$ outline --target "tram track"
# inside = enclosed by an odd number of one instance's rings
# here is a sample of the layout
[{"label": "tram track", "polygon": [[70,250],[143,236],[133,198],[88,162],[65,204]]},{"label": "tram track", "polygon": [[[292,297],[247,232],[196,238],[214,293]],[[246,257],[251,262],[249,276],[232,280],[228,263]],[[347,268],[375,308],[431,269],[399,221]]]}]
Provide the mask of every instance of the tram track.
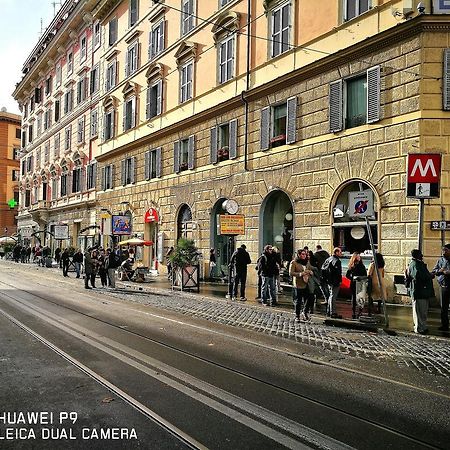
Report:
[{"label": "tram track", "polygon": [[[298,448],[306,442],[306,449],[310,444],[315,448],[350,448],[344,444],[261,407],[186,374],[162,363],[129,347],[104,337],[61,317],[3,291],[1,296],[8,297],[11,303],[18,307],[79,340],[97,348],[138,370],[156,378],[160,381],[165,377],[164,382],[198,400],[203,400],[208,407],[214,408],[224,414],[269,437],[287,448]],[[344,415],[352,420],[373,427],[377,430],[389,433],[422,448],[437,448],[421,440],[407,435],[393,428],[330,405],[301,394],[273,384],[254,376],[244,373],[190,353],[109,322],[53,301],[22,288],[20,290],[31,296],[99,322],[122,332],[167,348],[203,362],[246,378],[252,382],[269,386],[273,389],[277,389],[295,398],[312,403],[335,413]],[[40,335],[42,342],[105,386],[108,381],[65,353],[51,343],[44,342],[45,338]],[[0,312],[26,331],[33,333],[27,326],[3,310]],[[118,389],[118,395],[133,405],[133,399],[112,384],[111,389]],[[148,415],[145,405],[137,405],[137,409]],[[14,285],[2,282],[0,284],[16,289]],[[201,448],[195,440],[192,448]]]}]

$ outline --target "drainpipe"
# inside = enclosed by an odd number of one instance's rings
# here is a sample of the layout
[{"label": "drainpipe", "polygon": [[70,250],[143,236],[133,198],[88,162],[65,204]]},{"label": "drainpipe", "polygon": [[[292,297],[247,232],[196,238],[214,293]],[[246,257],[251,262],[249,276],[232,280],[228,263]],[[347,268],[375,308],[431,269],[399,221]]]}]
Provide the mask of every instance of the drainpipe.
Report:
[{"label": "drainpipe", "polygon": [[251,0],[247,0],[247,44],[246,67],[246,90],[241,93],[241,98],[245,106],[244,113],[244,170],[248,172],[248,125],[249,107],[248,102],[245,97],[245,95],[248,91],[250,87],[250,52],[251,48],[250,33],[251,11]]}]

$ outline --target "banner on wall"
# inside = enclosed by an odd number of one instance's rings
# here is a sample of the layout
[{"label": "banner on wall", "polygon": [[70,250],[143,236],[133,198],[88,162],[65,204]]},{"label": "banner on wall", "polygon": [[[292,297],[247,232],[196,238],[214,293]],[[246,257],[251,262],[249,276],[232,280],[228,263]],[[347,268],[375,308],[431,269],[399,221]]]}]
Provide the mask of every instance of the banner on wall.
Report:
[{"label": "banner on wall", "polygon": [[132,231],[132,224],[131,217],[127,215],[113,215],[112,218],[112,234],[115,235],[130,235]]}]

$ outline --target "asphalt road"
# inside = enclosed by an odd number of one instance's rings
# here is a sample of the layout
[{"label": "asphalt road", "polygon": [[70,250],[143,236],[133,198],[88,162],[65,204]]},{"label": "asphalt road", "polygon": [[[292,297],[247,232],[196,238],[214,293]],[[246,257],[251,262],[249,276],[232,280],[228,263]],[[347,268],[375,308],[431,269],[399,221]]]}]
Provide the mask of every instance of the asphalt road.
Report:
[{"label": "asphalt road", "polygon": [[[0,447],[21,448],[222,448],[361,448],[448,448],[450,389],[447,378],[389,362],[362,358],[307,344],[230,326],[149,304],[128,301],[125,292],[85,291],[81,285],[52,273],[33,270],[26,266],[2,263],[0,267]],[[7,425],[8,412],[53,412],[56,419],[64,412],[76,413],[76,423],[40,423]],[[36,439],[6,439],[7,428],[22,428],[36,428]],[[92,430],[101,430],[109,436],[118,429],[128,434],[128,439],[92,439]],[[42,429],[56,429],[55,440],[41,439]],[[61,427],[70,430],[77,439],[61,437]],[[183,295],[174,294],[176,302],[184,302]]]}]

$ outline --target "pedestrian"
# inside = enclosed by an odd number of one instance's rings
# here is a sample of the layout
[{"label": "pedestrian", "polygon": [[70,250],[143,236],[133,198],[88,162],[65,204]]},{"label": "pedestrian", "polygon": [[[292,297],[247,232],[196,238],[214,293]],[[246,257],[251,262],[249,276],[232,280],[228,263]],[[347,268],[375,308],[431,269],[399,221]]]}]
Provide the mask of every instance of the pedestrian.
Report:
[{"label": "pedestrian", "polygon": [[115,251],[112,251],[109,247],[106,252],[105,268],[107,269],[108,280],[109,282],[109,286],[114,289],[115,287],[115,276],[116,270],[120,265],[120,258]]},{"label": "pedestrian", "polygon": [[254,299],[261,303],[262,303],[262,284],[261,263],[261,258],[263,258],[264,252],[258,257],[256,264],[255,269],[257,272],[257,295]]},{"label": "pedestrian", "polygon": [[5,248],[2,244],[0,247],[0,258],[3,259],[5,255]]},{"label": "pedestrian", "polygon": [[30,245],[27,245],[27,257],[26,262],[29,263],[30,263],[31,253],[32,255],[32,249]]},{"label": "pedestrian", "polygon": [[440,291],[441,322],[440,331],[449,332],[449,317],[448,313],[450,297],[450,244],[446,244],[442,249],[442,256],[438,260],[431,273],[437,276],[437,280],[439,285]]},{"label": "pedestrian", "polygon": [[329,296],[327,300],[327,310],[326,314],[328,317],[341,319],[343,317],[337,314],[336,303],[342,279],[342,266],[340,258],[342,255],[342,250],[338,247],[333,249],[333,254],[325,260],[321,268],[321,278],[328,284]]},{"label": "pedestrian", "polygon": [[55,249],[54,256],[57,265],[61,267],[61,262],[60,264],[61,256],[61,248],[59,247]]},{"label": "pedestrian", "polygon": [[210,249],[209,258],[209,279],[212,280],[214,275],[215,267],[217,266],[216,253],[214,248],[212,248]]},{"label": "pedestrian", "polygon": [[74,255],[73,257],[73,261],[75,268],[76,274],[76,278],[80,278],[81,274],[81,268],[83,261],[83,255],[81,251],[81,249],[78,249]]},{"label": "pedestrian", "polygon": [[70,259],[69,252],[67,248],[65,248],[60,257],[62,267],[63,275],[64,277],[68,277],[68,271],[70,263]]},{"label": "pedestrian", "polygon": [[408,290],[411,297],[414,327],[414,332],[420,334],[428,334],[429,332],[427,325],[427,318],[429,303],[429,299],[434,296],[433,282],[432,284],[433,275],[428,271],[427,266],[423,261],[423,253],[418,249],[413,249],[411,252],[412,259],[408,267],[406,274],[409,284]]},{"label": "pedestrian", "polygon": [[232,254],[230,261],[230,270],[234,271],[233,294],[232,299],[237,299],[238,287],[240,283],[240,301],[246,301],[245,293],[247,274],[247,268],[248,264],[251,264],[251,259],[249,254],[246,250],[245,244],[243,244]]},{"label": "pedestrian", "polygon": [[319,243],[317,246],[316,244],[316,251],[314,254],[314,256],[317,261],[317,267],[321,268],[321,267],[326,259],[330,257],[330,255],[326,250],[325,251]]},{"label": "pedestrian", "polygon": [[[42,260],[41,258],[42,266],[45,267],[51,267],[51,249],[46,245],[45,245],[42,250]],[[49,260],[50,258],[50,262]]]},{"label": "pedestrian", "polygon": [[381,253],[375,253],[374,257],[377,263],[379,276],[381,281],[381,290],[380,288],[377,273],[375,269],[375,263],[373,259],[369,265],[368,272],[367,274],[369,278],[368,290],[369,298],[369,316],[372,312],[374,300],[376,300],[378,304],[377,307],[377,313],[380,314],[381,312],[381,307],[382,299],[387,300],[387,291],[385,281],[385,262],[383,257]]},{"label": "pedestrian", "polygon": [[[96,261],[94,262],[91,255],[91,248],[89,248],[85,251],[84,256],[84,266],[85,274],[84,278],[85,282],[85,289],[90,289],[95,288],[95,267]],[[89,280],[91,284],[91,286],[89,286],[89,285]]]},{"label": "pedestrian", "polygon": [[107,279],[107,271],[105,257],[106,257],[105,253],[103,249],[100,249],[98,253],[97,263],[98,273],[101,281],[102,287],[106,287],[108,282]]},{"label": "pedestrian", "polygon": [[277,304],[276,286],[275,277],[277,273],[277,265],[276,260],[273,254],[272,245],[266,245],[262,256],[260,260],[261,271],[262,281],[262,303],[266,306],[276,306]]},{"label": "pedestrian", "polygon": [[13,257],[15,262],[18,263],[20,260],[21,250],[21,246],[18,244],[16,244],[13,249]]},{"label": "pedestrian", "polygon": [[314,257],[316,261],[317,266],[319,270],[319,277],[320,281],[319,286],[321,292],[324,299],[323,304],[327,304],[330,293],[329,292],[328,285],[321,276],[321,268],[326,259],[328,259],[330,256],[328,252],[322,248],[319,243],[316,247],[316,252],[314,253]]},{"label": "pedestrian", "polygon": [[170,260],[170,257],[174,251],[174,247],[172,245],[167,251],[165,256],[166,258],[167,272],[167,274],[169,281],[172,277],[172,264]]},{"label": "pedestrian", "polygon": [[293,298],[295,317],[295,322],[306,321],[310,321],[310,313],[311,307],[310,303],[314,300],[308,288],[308,282],[313,273],[312,267],[308,260],[307,251],[303,250],[298,250],[295,257],[291,263],[289,269],[289,273],[293,280]]},{"label": "pedestrian", "polygon": [[354,252],[350,260],[348,265],[348,269],[346,273],[346,278],[350,279],[350,287],[352,295],[352,319],[357,319],[356,309],[357,305],[357,301],[356,282],[359,277],[367,277],[367,271],[362,260],[361,256],[359,252]]},{"label": "pedestrian", "polygon": [[21,252],[20,259],[21,263],[26,263],[27,253],[27,248],[24,246],[21,247]]},{"label": "pedestrian", "polygon": [[275,257],[276,265],[276,272],[275,277],[277,293],[279,294],[283,292],[281,285],[280,275],[282,266],[282,259],[281,254],[277,246],[272,246],[272,252],[274,259]]}]

